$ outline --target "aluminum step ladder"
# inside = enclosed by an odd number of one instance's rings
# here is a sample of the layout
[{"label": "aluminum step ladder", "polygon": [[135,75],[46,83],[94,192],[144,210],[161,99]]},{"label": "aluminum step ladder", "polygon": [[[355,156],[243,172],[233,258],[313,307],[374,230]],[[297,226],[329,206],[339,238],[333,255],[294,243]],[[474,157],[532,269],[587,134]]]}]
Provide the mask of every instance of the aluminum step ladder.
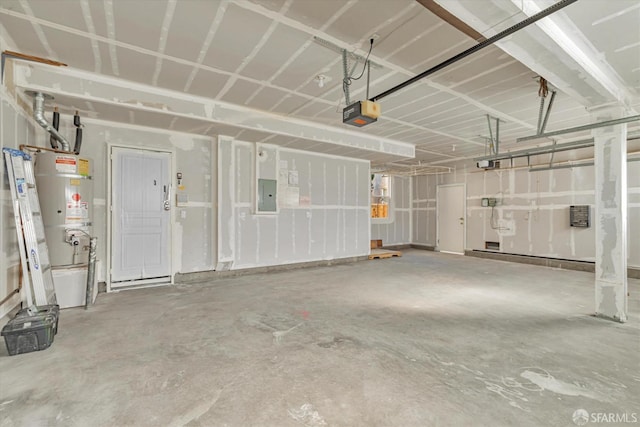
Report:
[{"label": "aluminum step ladder", "polygon": [[44,228],[37,191],[32,160],[30,155],[19,150],[8,148],[3,149],[14,211],[14,216],[23,273],[23,288],[24,292],[23,301],[26,307],[52,305],[57,303]]}]

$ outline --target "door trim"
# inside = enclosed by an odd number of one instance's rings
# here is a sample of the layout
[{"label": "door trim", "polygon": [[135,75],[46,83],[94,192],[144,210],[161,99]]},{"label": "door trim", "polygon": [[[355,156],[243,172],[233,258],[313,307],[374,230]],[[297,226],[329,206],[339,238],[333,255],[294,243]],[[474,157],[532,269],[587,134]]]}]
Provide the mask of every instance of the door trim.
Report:
[{"label": "door trim", "polygon": [[[105,279],[107,292],[144,287],[148,286],[156,279],[144,279],[139,281],[140,285],[136,287],[137,281],[130,286],[125,284],[112,288],[111,274],[112,264],[112,202],[112,189],[113,148],[120,148],[130,150],[163,153],[168,153],[170,157],[169,166],[169,175],[170,181],[173,185],[176,166],[176,156],[175,149],[167,149],[147,147],[114,143],[107,143],[107,180],[106,227],[106,262]],[[174,261],[177,254],[173,244],[174,240],[175,204],[172,199],[169,222],[169,257],[170,271],[169,282],[162,283],[162,285],[170,285],[174,284],[175,269]]]},{"label": "door trim", "polygon": [[[454,184],[449,184],[437,185],[436,190],[436,241],[435,250],[439,252],[456,254],[463,255],[467,245],[467,210],[466,183],[458,183]],[[461,186],[463,191],[463,212],[464,216],[463,227],[463,247],[461,252],[440,251],[439,247],[440,231],[440,214],[439,209],[440,189],[446,187],[454,187],[456,186]]]}]

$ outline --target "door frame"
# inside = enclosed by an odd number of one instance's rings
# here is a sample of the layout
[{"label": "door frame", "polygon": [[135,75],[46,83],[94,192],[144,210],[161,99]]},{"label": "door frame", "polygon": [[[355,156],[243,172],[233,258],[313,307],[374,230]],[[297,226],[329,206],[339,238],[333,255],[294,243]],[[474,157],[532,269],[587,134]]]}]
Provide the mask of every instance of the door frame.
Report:
[{"label": "door frame", "polygon": [[137,289],[146,287],[174,285],[176,249],[173,244],[174,240],[173,238],[176,206],[174,202],[175,188],[172,192],[171,197],[171,206],[169,222],[169,249],[170,279],[169,283],[151,283],[143,279],[136,284],[129,287],[125,286],[119,286],[112,290],[111,274],[112,264],[112,241],[113,237],[112,232],[112,195],[113,187],[112,180],[113,176],[112,172],[113,166],[113,149],[118,148],[141,151],[169,154],[169,177],[171,185],[173,186],[176,167],[176,156],[175,149],[167,149],[152,147],[146,147],[114,143],[107,143],[107,171],[106,236],[106,264],[105,279],[107,292],[119,291],[131,288]]},{"label": "door frame", "polygon": [[[466,183],[457,183],[453,184],[447,184],[437,185],[436,190],[436,244],[435,246],[437,251],[440,252],[439,244],[440,234],[440,213],[439,209],[440,189],[446,187],[450,187],[461,186],[463,190],[463,235],[463,242],[462,253],[463,255],[467,245],[467,210]],[[453,253],[451,252],[444,252],[447,253]]]}]

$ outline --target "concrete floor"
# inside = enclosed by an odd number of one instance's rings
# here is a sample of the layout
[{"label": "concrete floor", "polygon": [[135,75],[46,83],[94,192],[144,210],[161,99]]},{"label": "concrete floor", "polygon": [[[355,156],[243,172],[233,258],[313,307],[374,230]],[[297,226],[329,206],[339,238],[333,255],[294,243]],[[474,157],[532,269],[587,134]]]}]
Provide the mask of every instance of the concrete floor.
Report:
[{"label": "concrete floor", "polygon": [[123,426],[252,426],[571,426],[574,410],[634,415],[640,413],[640,280],[630,280],[630,321],[623,325],[589,316],[594,306],[593,274],[411,250],[399,258],[218,280],[212,283],[145,289],[102,295],[94,308],[63,310],[54,346],[44,351],[9,358],[3,347],[0,354],[0,425]]}]

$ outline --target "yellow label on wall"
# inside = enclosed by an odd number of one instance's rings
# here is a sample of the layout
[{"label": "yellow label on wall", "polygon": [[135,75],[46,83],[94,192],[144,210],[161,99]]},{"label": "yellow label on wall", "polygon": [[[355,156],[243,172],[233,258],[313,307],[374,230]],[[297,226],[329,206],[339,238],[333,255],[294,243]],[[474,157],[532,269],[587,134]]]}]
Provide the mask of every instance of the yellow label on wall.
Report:
[{"label": "yellow label on wall", "polygon": [[83,176],[89,176],[89,160],[85,159],[79,159],[78,162],[78,174],[82,175]]},{"label": "yellow label on wall", "polygon": [[80,186],[81,184],[81,180],[79,179],[70,179],[70,185],[73,186]]}]

